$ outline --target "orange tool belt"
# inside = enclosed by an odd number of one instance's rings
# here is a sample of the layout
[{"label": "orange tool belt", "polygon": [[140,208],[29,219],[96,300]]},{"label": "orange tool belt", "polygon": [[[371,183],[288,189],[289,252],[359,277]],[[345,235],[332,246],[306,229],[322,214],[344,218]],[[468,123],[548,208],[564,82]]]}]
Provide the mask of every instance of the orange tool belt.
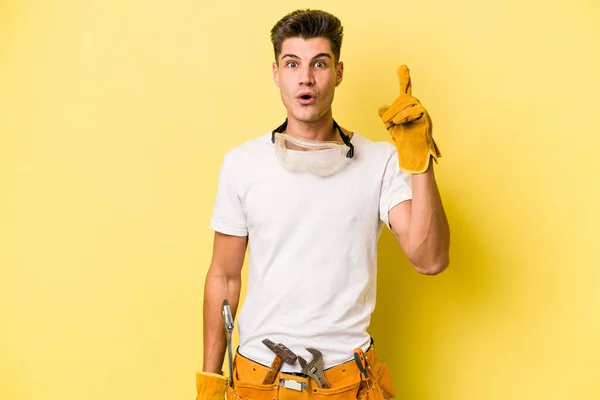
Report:
[{"label": "orange tool belt", "polygon": [[263,380],[269,372],[269,367],[255,362],[237,353],[234,360],[233,371],[233,387],[227,386],[227,400],[304,400],[308,399],[345,400],[355,399],[362,400],[385,400],[394,398],[395,392],[387,365],[377,357],[374,346],[372,345],[364,354],[367,376],[363,375],[354,359],[325,370],[324,375],[329,384],[329,388],[320,388],[312,378],[302,375],[278,372],[273,384],[263,384]]}]

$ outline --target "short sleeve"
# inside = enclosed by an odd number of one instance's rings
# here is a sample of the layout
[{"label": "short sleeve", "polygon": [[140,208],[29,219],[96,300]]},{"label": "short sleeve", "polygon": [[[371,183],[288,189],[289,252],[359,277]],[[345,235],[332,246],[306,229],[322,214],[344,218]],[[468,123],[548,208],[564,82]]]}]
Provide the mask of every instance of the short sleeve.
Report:
[{"label": "short sleeve", "polygon": [[381,192],[379,204],[380,219],[390,228],[388,213],[395,206],[404,201],[412,199],[412,176],[409,172],[402,171],[399,167],[397,151],[394,151],[388,160],[383,176]]},{"label": "short sleeve", "polygon": [[213,230],[224,234],[238,236],[245,236],[248,234],[247,223],[241,196],[241,188],[239,182],[240,171],[236,174],[235,164],[229,152],[225,157],[219,174],[216,200],[210,225]]}]

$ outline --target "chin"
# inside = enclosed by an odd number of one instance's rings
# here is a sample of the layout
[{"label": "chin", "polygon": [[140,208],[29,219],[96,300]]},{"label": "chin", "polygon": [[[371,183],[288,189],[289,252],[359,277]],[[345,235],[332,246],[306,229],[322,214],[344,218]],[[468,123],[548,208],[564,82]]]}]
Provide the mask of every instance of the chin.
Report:
[{"label": "chin", "polygon": [[311,112],[309,113],[304,113],[292,114],[293,118],[301,122],[307,123],[311,122],[315,122],[322,118],[325,113],[326,112]]},{"label": "chin", "polygon": [[296,120],[300,122],[306,123],[310,123],[318,121],[318,118],[314,118],[302,117],[299,118],[295,117]]}]

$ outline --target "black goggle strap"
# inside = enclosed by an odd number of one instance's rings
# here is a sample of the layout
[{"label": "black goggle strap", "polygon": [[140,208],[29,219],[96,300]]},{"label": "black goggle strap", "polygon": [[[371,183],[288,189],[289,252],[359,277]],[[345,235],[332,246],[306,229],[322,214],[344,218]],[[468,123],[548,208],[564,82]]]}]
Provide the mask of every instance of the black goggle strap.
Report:
[{"label": "black goggle strap", "polygon": [[334,126],[338,131],[345,145],[346,144],[349,148],[349,149],[346,155],[347,158],[353,158],[354,154],[354,147],[349,137],[345,134],[343,132],[335,120],[333,120]]},{"label": "black goggle strap", "polygon": [[272,143],[275,143],[275,133],[280,133],[284,132],[287,126],[288,120],[287,118],[286,118],[283,124],[276,128],[272,131],[271,139]]},{"label": "black goggle strap", "polygon": [[[335,120],[333,120],[334,126],[338,131],[345,145],[349,146],[349,150],[345,156],[352,159],[354,155],[354,147],[349,137],[345,134],[343,132]],[[280,133],[284,132],[287,126],[288,121],[287,117],[282,125],[276,128],[272,132],[271,139],[272,143],[275,143],[275,133]]]}]

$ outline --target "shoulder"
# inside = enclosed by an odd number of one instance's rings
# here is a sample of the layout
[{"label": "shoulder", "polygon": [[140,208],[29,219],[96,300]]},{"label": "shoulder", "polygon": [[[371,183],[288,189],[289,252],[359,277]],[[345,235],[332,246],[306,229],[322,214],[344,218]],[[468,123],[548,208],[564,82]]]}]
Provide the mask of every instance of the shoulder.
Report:
[{"label": "shoulder", "polygon": [[381,160],[386,160],[392,157],[397,151],[393,143],[386,141],[378,141],[370,139],[354,131],[351,141],[357,149],[357,152],[374,159]]},{"label": "shoulder", "polygon": [[259,159],[264,156],[264,152],[268,151],[272,148],[271,137],[271,130],[253,139],[247,141],[237,146],[232,148],[225,153],[225,162],[232,163],[246,163],[255,159]]}]

